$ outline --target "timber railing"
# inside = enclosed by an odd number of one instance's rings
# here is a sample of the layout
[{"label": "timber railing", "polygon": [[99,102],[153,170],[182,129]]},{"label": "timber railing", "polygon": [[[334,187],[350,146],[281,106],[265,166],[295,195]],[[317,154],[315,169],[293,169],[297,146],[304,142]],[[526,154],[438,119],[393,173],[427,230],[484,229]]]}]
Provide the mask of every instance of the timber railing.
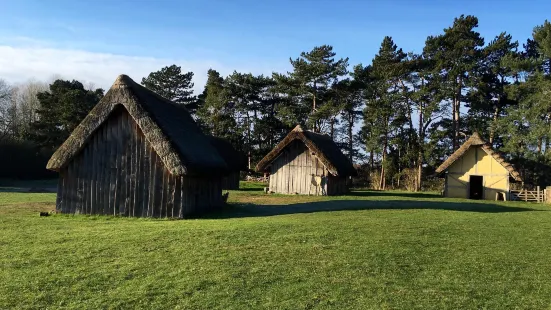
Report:
[{"label": "timber railing", "polygon": [[544,202],[545,200],[546,195],[545,190],[541,190],[539,186],[538,186],[536,190],[528,190],[524,189],[520,190],[510,190],[510,200],[516,201],[539,202]]}]

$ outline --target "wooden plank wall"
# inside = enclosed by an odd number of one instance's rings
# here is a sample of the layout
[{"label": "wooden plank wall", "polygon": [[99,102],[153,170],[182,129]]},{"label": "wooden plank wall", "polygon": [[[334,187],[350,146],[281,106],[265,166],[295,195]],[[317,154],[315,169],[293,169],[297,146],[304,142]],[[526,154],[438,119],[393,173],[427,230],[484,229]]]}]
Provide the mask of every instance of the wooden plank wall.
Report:
[{"label": "wooden plank wall", "polygon": [[122,106],[98,129],[81,152],[60,173],[57,202],[57,210],[63,213],[116,215],[140,217],[180,217],[216,208],[222,205],[222,183],[220,177],[195,177],[171,175],[153,149],[146,140],[142,132]]},{"label": "wooden plank wall", "polygon": [[345,194],[348,192],[347,177],[329,176],[328,181],[328,195],[340,195]]},{"label": "wooden plank wall", "polygon": [[239,189],[240,181],[240,173],[238,170],[237,172],[233,172],[227,176],[222,179],[222,189],[225,190],[237,190]]},{"label": "wooden plank wall", "polygon": [[[322,163],[313,156],[305,145],[300,141],[294,141],[284,150],[280,156],[273,161],[271,168],[269,190],[277,193],[292,194],[319,195],[327,195],[327,177],[329,173]],[[320,179],[323,179],[320,183]]]}]

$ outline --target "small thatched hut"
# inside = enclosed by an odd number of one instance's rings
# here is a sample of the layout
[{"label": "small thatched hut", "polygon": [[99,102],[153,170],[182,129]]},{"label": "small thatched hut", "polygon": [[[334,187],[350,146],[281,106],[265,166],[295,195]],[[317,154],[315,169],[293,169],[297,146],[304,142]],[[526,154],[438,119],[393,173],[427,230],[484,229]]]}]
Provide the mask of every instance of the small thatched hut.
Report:
[{"label": "small thatched hut", "polygon": [[329,136],[305,130],[298,124],[276,147],[259,162],[256,168],[258,172],[270,172],[269,190],[276,193],[318,195],[335,195],[347,193],[347,178],[356,175],[356,171],[349,160]]},{"label": "small thatched hut", "polygon": [[466,142],[437,168],[436,173],[440,174],[445,173],[445,181],[444,196],[448,197],[478,199],[495,200],[500,194],[504,194],[506,199],[510,200],[510,181],[522,181],[521,176],[515,168],[504,159],[502,155],[492,149],[492,146],[482,139],[479,134],[475,132],[469,138]]},{"label": "small thatched hut", "polygon": [[208,136],[212,144],[225,161],[230,173],[223,177],[222,182],[222,189],[227,190],[238,190],[240,182],[240,171],[248,171],[247,159],[246,155],[234,148],[232,144],[228,141],[222,138],[212,136]]},{"label": "small thatched hut", "polygon": [[163,98],[136,83],[127,76],[120,75],[105,96],[91,111],[69,137],[54,154],[47,165],[48,169],[58,171],[60,175],[56,207],[62,213],[102,214],[145,217],[184,217],[192,213],[201,212],[221,206],[223,202],[221,184],[222,174],[227,172],[227,165],[186,110]]}]

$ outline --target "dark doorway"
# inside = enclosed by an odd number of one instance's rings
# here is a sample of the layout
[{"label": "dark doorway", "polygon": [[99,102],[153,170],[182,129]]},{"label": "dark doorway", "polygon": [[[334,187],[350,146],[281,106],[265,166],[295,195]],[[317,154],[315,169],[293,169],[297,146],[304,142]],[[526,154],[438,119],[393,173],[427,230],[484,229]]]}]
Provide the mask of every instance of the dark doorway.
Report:
[{"label": "dark doorway", "polygon": [[470,192],[469,198],[472,199],[482,199],[483,197],[483,177],[481,176],[471,175],[469,180],[470,184]]}]

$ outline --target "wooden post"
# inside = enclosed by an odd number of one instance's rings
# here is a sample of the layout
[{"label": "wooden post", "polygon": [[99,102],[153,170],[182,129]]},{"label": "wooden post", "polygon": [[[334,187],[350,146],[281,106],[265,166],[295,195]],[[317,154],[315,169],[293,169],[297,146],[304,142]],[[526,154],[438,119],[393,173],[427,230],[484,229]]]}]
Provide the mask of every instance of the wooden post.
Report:
[{"label": "wooden post", "polygon": [[537,201],[539,204],[540,200],[540,186],[537,186]]}]

